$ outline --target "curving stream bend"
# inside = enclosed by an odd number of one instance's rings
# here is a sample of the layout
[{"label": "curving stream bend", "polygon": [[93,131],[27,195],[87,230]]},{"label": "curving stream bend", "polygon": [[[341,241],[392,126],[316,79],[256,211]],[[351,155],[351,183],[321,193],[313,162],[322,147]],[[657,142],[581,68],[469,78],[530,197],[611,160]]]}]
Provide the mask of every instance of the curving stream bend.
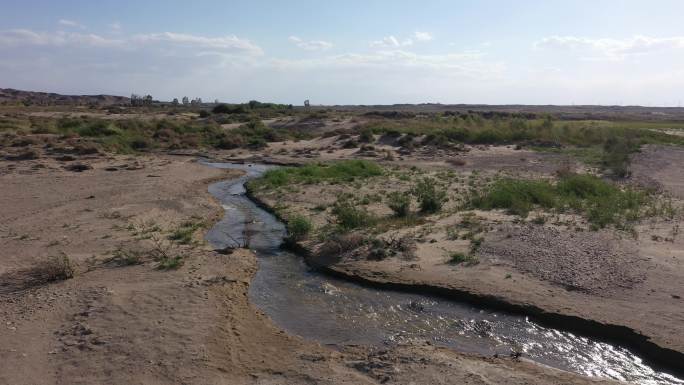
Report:
[{"label": "curving stream bend", "polygon": [[216,249],[243,243],[258,254],[259,269],[250,287],[250,300],[286,331],[323,344],[340,345],[350,344],[385,345],[427,341],[459,351],[479,353],[485,355],[508,354],[514,351],[522,352],[525,357],[545,365],[585,375],[608,378],[640,384],[675,384],[684,385],[684,381],[669,374],[652,369],[637,356],[627,349],[560,330],[540,326],[525,317],[481,309],[469,305],[432,296],[385,290],[371,289],[309,270],[301,258],[279,248],[286,231],[284,225],[245,196],[245,182],[262,174],[272,166],[223,163],[204,163],[210,167],[237,169],[246,171],[242,177],[209,185],[209,192],[221,202],[225,210],[225,216],[205,236]]}]

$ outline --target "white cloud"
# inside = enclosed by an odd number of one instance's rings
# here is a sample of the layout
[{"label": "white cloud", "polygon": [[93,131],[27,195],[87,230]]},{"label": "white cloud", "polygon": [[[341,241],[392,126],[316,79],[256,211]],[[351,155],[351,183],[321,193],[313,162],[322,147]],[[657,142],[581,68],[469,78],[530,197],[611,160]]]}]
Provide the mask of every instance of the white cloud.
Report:
[{"label": "white cloud", "polygon": [[370,46],[374,48],[395,48],[412,46],[417,42],[425,42],[433,40],[433,36],[427,32],[415,32],[410,38],[406,38],[401,40],[392,35],[387,36],[379,40],[371,41]]},{"label": "white cloud", "polygon": [[396,50],[385,50],[370,54],[349,53],[314,59],[288,60],[274,59],[264,65],[273,66],[282,70],[349,70],[353,69],[360,70],[364,69],[386,71],[393,70],[406,71],[404,70],[439,71],[444,76],[463,76],[472,78],[491,79],[500,77],[505,70],[503,63],[486,61],[481,53],[473,52],[436,54],[432,55],[422,55],[398,49]]},{"label": "white cloud", "polygon": [[95,34],[89,34],[75,33],[60,31],[52,33],[38,32],[25,29],[15,29],[11,30],[0,31],[0,45],[5,47],[33,45],[44,46],[62,46],[71,45],[101,47],[109,47],[122,45],[124,41],[106,38]]},{"label": "white cloud", "polygon": [[169,32],[130,36],[126,37],[118,34],[116,38],[99,35],[60,31],[50,33],[46,32],[40,32],[24,29],[14,29],[10,30],[0,31],[0,47],[44,46],[61,47],[95,47],[118,48],[128,50],[134,50],[142,48],[156,48],[163,49],[168,54],[173,54],[172,48],[186,49],[187,56],[193,56],[195,51],[216,51],[226,54],[237,54],[251,56],[258,56],[263,55],[262,49],[249,41],[235,36],[211,37],[174,33]]},{"label": "white cloud", "polygon": [[403,46],[407,46],[413,44],[413,43],[410,39],[405,41],[401,42],[394,36],[390,35],[390,36],[385,37],[380,40],[372,41],[370,44],[371,47],[380,48],[397,48]]},{"label": "white cloud", "polygon": [[684,48],[684,36],[657,38],[636,35],[638,36],[623,39],[601,38],[596,39],[571,36],[555,36],[547,37],[539,41],[534,44],[535,48],[540,49],[555,49],[570,50],[582,53],[584,59],[600,59],[621,60],[629,56],[636,55],[640,55]]},{"label": "white cloud", "polygon": [[62,26],[70,27],[75,28],[85,29],[85,26],[75,21],[70,20],[66,19],[60,19],[59,21],[58,19],[58,24]]},{"label": "white cloud", "polygon": [[311,51],[324,50],[330,49],[334,45],[331,43],[326,41],[316,40],[311,40],[307,41],[300,38],[296,36],[291,36],[287,39],[298,47],[302,49]]},{"label": "white cloud", "polygon": [[416,31],[413,36],[416,41],[420,41],[421,42],[425,41],[429,41],[433,40],[433,36],[429,33],[428,32],[424,32]]},{"label": "white cloud", "polygon": [[115,31],[120,31],[122,28],[122,26],[120,22],[114,22],[110,24],[109,23],[109,28]]},{"label": "white cloud", "polygon": [[131,41],[138,44],[147,44],[164,43],[194,48],[213,49],[246,53],[252,55],[262,55],[263,51],[259,46],[255,45],[248,40],[239,38],[234,35],[219,37],[208,37],[196,35],[184,34],[168,32],[158,33],[138,35],[134,36]]}]

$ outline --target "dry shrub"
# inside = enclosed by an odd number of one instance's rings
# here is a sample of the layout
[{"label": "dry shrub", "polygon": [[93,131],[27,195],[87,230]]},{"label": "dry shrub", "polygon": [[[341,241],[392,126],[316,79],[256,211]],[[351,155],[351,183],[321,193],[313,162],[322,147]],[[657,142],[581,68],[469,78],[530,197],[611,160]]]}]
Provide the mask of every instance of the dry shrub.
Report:
[{"label": "dry shrub", "polygon": [[58,256],[51,256],[41,264],[37,265],[30,270],[30,275],[36,282],[38,284],[64,280],[73,278],[75,271],[73,264],[66,254],[62,254]]},{"label": "dry shrub", "polygon": [[363,235],[356,233],[347,233],[343,234],[337,234],[332,236],[324,243],[320,246],[317,253],[319,256],[326,257],[339,256],[348,252],[356,249],[363,245],[366,241],[366,239]]}]

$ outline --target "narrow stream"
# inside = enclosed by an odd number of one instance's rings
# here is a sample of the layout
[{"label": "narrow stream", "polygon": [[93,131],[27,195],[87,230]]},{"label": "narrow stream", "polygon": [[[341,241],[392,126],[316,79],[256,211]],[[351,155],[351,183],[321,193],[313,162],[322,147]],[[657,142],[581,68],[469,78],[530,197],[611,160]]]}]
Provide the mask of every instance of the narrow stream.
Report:
[{"label": "narrow stream", "polygon": [[247,172],[243,177],[212,184],[208,191],[221,202],[225,210],[225,217],[209,231],[206,238],[214,247],[221,248],[239,243],[246,244],[258,254],[259,268],[250,288],[250,300],[286,331],[324,344],[339,345],[353,344],[384,345],[427,341],[463,352],[472,352],[488,355],[522,352],[525,357],[548,366],[586,375],[609,378],[639,384],[684,384],[683,380],[651,368],[629,350],[559,330],[543,327],[521,316],[479,309],[470,305],[431,296],[386,290],[371,289],[352,283],[320,274],[307,268],[301,258],[279,248],[285,233],[284,225],[245,196],[244,182],[265,172],[271,166],[221,163],[205,163],[211,167],[239,169]]}]

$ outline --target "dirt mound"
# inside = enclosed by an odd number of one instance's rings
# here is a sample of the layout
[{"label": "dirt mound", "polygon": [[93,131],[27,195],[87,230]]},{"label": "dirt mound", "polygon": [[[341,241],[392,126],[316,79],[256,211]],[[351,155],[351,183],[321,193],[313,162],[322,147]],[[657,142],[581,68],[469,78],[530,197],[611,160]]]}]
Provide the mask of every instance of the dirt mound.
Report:
[{"label": "dirt mound", "polygon": [[504,235],[484,243],[480,251],[482,255],[505,264],[510,264],[519,271],[530,274],[538,278],[563,287],[571,291],[578,291],[601,295],[608,295],[615,289],[632,288],[645,280],[645,262],[632,253],[619,246],[610,236],[601,232],[564,232],[554,228],[529,225],[504,231]]}]

